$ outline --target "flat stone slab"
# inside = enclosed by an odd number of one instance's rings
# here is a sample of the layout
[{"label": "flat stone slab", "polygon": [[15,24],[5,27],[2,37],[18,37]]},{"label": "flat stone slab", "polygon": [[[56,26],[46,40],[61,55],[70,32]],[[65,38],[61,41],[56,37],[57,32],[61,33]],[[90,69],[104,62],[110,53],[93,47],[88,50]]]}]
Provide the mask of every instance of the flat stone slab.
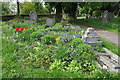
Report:
[{"label": "flat stone slab", "polygon": [[115,54],[107,49],[108,48],[103,47],[103,48],[106,52],[108,54],[111,56],[111,59],[119,63],[117,64],[120,64],[120,57]]},{"label": "flat stone slab", "polygon": [[103,48],[106,52],[107,53],[103,53],[97,52],[96,51],[93,53],[99,57],[99,60],[95,62],[100,68],[100,69],[104,69],[104,67],[107,71],[111,72],[115,72],[120,73],[120,61],[119,63],[120,57],[113,53],[107,49],[103,47]]}]

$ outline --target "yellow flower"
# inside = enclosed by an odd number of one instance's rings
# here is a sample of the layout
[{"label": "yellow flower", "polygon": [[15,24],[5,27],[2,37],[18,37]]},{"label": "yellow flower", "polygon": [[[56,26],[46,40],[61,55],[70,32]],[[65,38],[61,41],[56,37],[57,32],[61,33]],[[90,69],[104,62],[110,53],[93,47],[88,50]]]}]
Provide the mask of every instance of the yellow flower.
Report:
[{"label": "yellow flower", "polygon": [[16,72],[16,70],[11,70],[11,72]]},{"label": "yellow flower", "polygon": [[61,38],[56,38],[56,41],[59,41],[60,39]]}]

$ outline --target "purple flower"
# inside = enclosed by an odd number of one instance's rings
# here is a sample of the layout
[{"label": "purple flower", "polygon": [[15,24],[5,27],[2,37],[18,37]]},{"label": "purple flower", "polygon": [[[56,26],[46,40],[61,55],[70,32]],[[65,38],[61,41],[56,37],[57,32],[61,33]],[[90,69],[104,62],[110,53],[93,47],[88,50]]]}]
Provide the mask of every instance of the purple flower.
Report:
[{"label": "purple flower", "polygon": [[87,39],[84,39],[84,41],[87,41]]},{"label": "purple flower", "polygon": [[22,39],[18,39],[21,41],[22,40],[25,40],[21,38]]},{"label": "purple flower", "polygon": [[74,52],[70,53],[73,55],[76,53]]},{"label": "purple flower", "polygon": [[88,44],[88,42],[85,42],[85,44]]},{"label": "purple flower", "polygon": [[92,47],[92,50],[94,50],[94,47]]},{"label": "purple flower", "polygon": [[69,38],[74,39],[74,37],[72,36]]},{"label": "purple flower", "polygon": [[45,32],[44,35],[49,34],[51,33]]},{"label": "purple flower", "polygon": [[28,48],[32,48],[36,46],[33,44]]}]

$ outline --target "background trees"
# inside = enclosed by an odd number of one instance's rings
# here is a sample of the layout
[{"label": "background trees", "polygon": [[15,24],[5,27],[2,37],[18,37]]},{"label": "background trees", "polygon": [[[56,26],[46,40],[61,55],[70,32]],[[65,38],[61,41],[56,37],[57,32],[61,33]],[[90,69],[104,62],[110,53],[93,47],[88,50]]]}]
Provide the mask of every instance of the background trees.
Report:
[{"label": "background trees", "polygon": [[[109,10],[107,11],[111,12],[115,14],[113,15],[120,16],[120,7],[119,2],[45,2],[45,3],[44,7],[43,4],[39,2],[34,2],[36,1],[32,0],[32,2],[21,2],[23,3],[16,2],[16,5],[18,6],[16,6],[18,10],[17,10],[18,12],[16,13],[21,14],[29,14],[31,10],[35,10],[38,14],[51,14],[51,12],[57,12],[54,14],[57,14],[57,18],[60,19],[62,18],[62,11],[63,11],[71,18],[76,18],[76,16],[77,14],[82,15],[82,14],[87,16],[85,17],[88,18],[92,18],[93,14],[95,14],[93,15],[97,17],[101,16],[101,13],[106,10]],[[13,5],[9,2],[4,3],[4,2],[0,5],[2,5],[2,14],[4,15],[12,13],[14,9],[11,9],[13,8],[9,6],[15,6],[15,4]]]}]

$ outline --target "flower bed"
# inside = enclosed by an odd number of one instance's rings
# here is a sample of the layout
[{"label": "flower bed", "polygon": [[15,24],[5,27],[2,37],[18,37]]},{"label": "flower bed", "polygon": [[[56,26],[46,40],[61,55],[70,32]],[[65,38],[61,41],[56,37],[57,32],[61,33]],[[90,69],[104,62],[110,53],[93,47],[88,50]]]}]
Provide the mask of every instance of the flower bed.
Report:
[{"label": "flower bed", "polygon": [[[49,28],[46,28],[45,25],[37,25],[35,24],[31,26],[32,25],[27,25],[23,23],[17,24],[18,22],[14,21],[16,22],[11,24],[12,25],[7,25],[7,27],[3,28],[2,44],[3,66],[2,64],[3,70],[3,77],[6,78],[28,78],[32,77],[39,78],[56,78],[60,77],[60,78],[64,77],[71,78],[69,77],[80,78],[88,78],[95,77],[95,78],[99,77],[104,78],[102,77],[107,77],[107,72],[105,73],[100,72],[94,62],[98,59],[96,57],[93,53],[94,50],[101,52],[104,52],[99,45],[94,48],[81,39],[81,38],[83,34],[83,30],[78,26],[73,26],[75,25],[70,26],[73,28],[63,27],[58,23],[53,27]],[[3,24],[4,27],[7,24]],[[27,26],[22,26],[25,25]],[[9,28],[12,27],[11,29]],[[21,30],[23,31],[18,31]]]}]

